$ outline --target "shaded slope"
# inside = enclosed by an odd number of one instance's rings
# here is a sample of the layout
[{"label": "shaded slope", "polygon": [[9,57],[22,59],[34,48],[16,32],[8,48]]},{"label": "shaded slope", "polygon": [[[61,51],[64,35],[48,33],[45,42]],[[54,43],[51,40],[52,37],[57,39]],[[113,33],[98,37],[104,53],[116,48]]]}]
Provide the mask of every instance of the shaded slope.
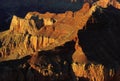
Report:
[{"label": "shaded slope", "polygon": [[[100,6],[99,1],[95,3],[91,7],[89,3],[85,3],[82,8],[78,11],[75,12],[69,11],[59,14],[51,13],[47,13],[43,14],[36,12],[30,12],[23,18],[21,18],[14,16],[13,17],[10,28],[8,31],[1,32],[0,35],[0,71],[2,72],[0,78],[1,81],[42,81],[78,81],[111,81],[109,80],[115,81],[114,78],[119,80],[119,72],[117,68],[119,68],[119,49],[118,51],[119,45],[119,28],[117,27],[113,28],[113,21],[115,26],[119,26],[119,22],[118,24],[119,18],[119,10],[111,6],[107,7],[108,3],[104,5],[106,7]],[[113,17],[114,21],[110,20]],[[10,75],[14,75],[14,79],[12,76]],[[114,54],[117,53],[116,55]]]},{"label": "shaded slope", "polygon": [[104,65],[114,67],[118,67],[120,63],[120,59],[119,61],[120,55],[120,50],[119,52],[120,44],[120,40],[119,33],[120,27],[119,29],[120,25],[119,23],[120,21],[120,12],[119,10],[114,8],[111,6],[110,6],[106,9],[102,9],[102,11],[101,13],[98,8],[98,11],[94,13],[90,20],[89,19],[87,26],[86,24],[86,29],[82,31],[79,31],[78,36],[79,34],[80,44],[82,46],[85,53],[90,61],[92,61],[104,64]]}]

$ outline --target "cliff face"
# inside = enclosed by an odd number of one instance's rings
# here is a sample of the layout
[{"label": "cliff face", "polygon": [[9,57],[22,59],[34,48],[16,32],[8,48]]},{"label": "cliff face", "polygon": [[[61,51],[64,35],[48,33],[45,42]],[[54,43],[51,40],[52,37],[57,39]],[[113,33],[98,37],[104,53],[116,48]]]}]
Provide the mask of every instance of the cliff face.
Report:
[{"label": "cliff face", "polygon": [[[105,0],[96,1],[86,0],[84,1],[90,3],[84,3],[80,10],[74,12],[70,11],[66,11],[65,13],[55,13],[45,12],[47,13],[31,12],[27,13],[23,19],[14,15],[12,18],[9,30],[4,31],[0,33],[0,81],[57,81],[112,81],[119,81],[119,73],[120,63],[119,56],[120,58],[119,51],[120,44],[119,37],[119,30],[120,12],[119,8],[115,6],[112,2]],[[30,2],[24,1],[27,3],[22,4],[18,4],[18,1],[14,2],[17,6],[22,5],[26,6],[25,4],[31,5],[32,0]],[[58,0],[54,1],[47,1],[49,4],[54,3]],[[73,4],[76,3],[81,1],[76,1],[72,0]],[[7,7],[7,4],[0,7]],[[70,1],[61,1],[65,3]],[[37,0],[32,3],[37,3]],[[8,4],[13,4],[12,2]],[[41,1],[41,3],[45,1]],[[10,7],[14,7],[14,5]],[[13,77],[14,74],[14,79]]]},{"label": "cliff face", "polygon": [[[14,16],[11,22],[10,28],[8,31],[2,32],[0,37],[1,43],[1,50],[0,48],[1,57],[2,61],[5,57],[5,59],[12,59],[13,56],[13,60],[14,59],[23,57],[24,55],[31,54],[38,51],[45,50],[50,50],[58,46],[60,46],[67,42],[71,41],[75,39],[76,39],[75,41],[77,42],[77,33],[79,29],[83,29],[84,26],[89,18],[95,10],[96,6],[94,5],[90,8],[89,4],[87,3],[85,3],[81,10],[77,11],[74,13],[70,11],[68,11],[63,14],[59,14],[49,13],[41,14],[37,12],[31,12],[26,15],[24,19]],[[24,51],[21,50],[25,49],[24,50]],[[28,49],[29,51],[29,52],[27,51]],[[12,49],[14,50],[11,50]]]}]

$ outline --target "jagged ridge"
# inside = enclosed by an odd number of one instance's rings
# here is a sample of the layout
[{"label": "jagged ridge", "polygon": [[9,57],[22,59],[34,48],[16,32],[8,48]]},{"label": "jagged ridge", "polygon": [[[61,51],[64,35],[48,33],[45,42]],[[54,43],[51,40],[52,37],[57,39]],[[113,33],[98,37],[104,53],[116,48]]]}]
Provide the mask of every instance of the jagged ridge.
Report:
[{"label": "jagged ridge", "polygon": [[[79,35],[78,30],[82,30],[83,28],[86,24],[88,20],[92,15],[92,14],[95,10],[96,13],[96,7],[102,9],[100,6],[105,8],[108,3],[102,6],[101,5],[99,1],[95,3],[94,3],[92,7],[88,8],[90,7],[88,3],[85,4],[82,9],[74,13],[70,11],[65,13],[66,14],[55,14],[51,13],[41,14],[34,12],[28,13],[24,19],[14,16],[9,30],[1,33],[0,40],[1,38],[1,61],[6,61],[8,60],[17,59],[24,60],[20,58],[30,55],[32,58],[25,62],[19,65],[19,64],[14,68],[13,69],[9,66],[8,65],[9,69],[3,67],[7,67],[6,66],[2,66],[8,62],[2,62],[1,62],[2,70],[10,72],[15,69],[18,69],[17,74],[20,73],[20,75],[16,76],[17,79],[14,79],[15,81],[20,77],[22,78],[20,80],[24,81],[25,80],[23,74],[22,74],[20,69],[25,70],[23,69],[28,69],[24,72],[27,73],[27,77],[26,75],[28,81],[38,81],[40,80],[47,81],[48,79],[52,81],[61,80],[59,81],[64,81],[72,79],[77,81],[78,80],[82,81],[80,80],[95,81],[93,80],[99,81],[110,80],[107,78],[111,78],[110,79],[114,76],[114,71],[112,70],[107,70],[101,65],[93,65],[86,57],[82,49],[79,44],[80,43],[78,38],[77,35]],[[79,71],[75,70],[77,69],[81,70]],[[60,68],[62,67],[67,67],[65,68]],[[75,76],[80,77],[76,79],[77,78]],[[72,67],[71,69],[71,65],[72,63]],[[2,78],[0,79],[4,79],[6,78]],[[67,76],[70,75],[71,77]],[[14,67],[14,65],[11,66]],[[51,78],[54,77],[53,79]]]}]

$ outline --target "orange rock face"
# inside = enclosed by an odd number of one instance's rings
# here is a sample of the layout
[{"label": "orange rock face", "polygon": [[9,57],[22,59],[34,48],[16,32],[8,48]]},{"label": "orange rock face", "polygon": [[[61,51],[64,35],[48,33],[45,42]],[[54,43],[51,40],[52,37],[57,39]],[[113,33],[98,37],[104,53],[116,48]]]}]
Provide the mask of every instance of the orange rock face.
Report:
[{"label": "orange rock face", "polygon": [[98,3],[101,7],[106,8],[108,5],[110,1],[111,0],[99,0],[99,3]]},{"label": "orange rock face", "polygon": [[[27,51],[24,51],[23,54],[19,54],[23,51],[20,51],[24,48],[27,50],[29,49],[31,53],[35,52],[39,50],[49,50],[61,45],[69,41],[75,40],[73,39],[77,37],[77,33],[79,29],[83,29],[83,28],[88,20],[91,16],[92,14],[95,10],[97,5],[93,5],[90,9],[90,7],[89,3],[85,3],[82,8],[82,9],[73,13],[72,11],[68,11],[62,14],[57,14],[46,12],[48,13],[43,14],[36,12],[31,12],[26,15],[25,18],[21,18],[14,16],[13,17],[10,27],[9,31],[8,32],[7,31],[5,35],[1,36],[1,40],[9,43],[6,45],[3,44],[2,48],[3,47],[5,46],[4,50],[9,49],[10,51],[8,55],[8,56],[11,55],[12,52],[13,54],[19,52],[18,55],[25,55],[25,54]],[[19,36],[21,36],[20,39],[22,39],[23,40],[15,39],[12,36],[13,33],[15,36],[15,38],[19,38]],[[11,45],[12,45],[14,50],[11,51],[10,46]],[[7,35],[12,35],[8,37],[10,38],[9,39],[4,37],[9,36]],[[18,49],[20,48],[16,46],[20,46],[21,50]],[[9,42],[13,41],[12,42],[12,43]],[[7,45],[8,48],[6,48]],[[17,45],[20,44],[22,45]],[[2,50],[1,51],[2,53]],[[14,52],[15,51],[17,52]],[[3,54],[2,55],[3,57]]]},{"label": "orange rock face", "polygon": [[[118,2],[114,0],[113,2],[109,0],[101,0],[97,1],[94,3],[95,0],[83,0],[86,2],[80,10],[74,12],[70,11],[66,11],[65,13],[51,13],[47,12],[43,14],[38,12],[30,12],[24,17],[26,18],[22,18],[15,16],[13,16],[9,30],[2,32],[0,32],[0,73],[1,71],[0,77],[0,81],[19,81],[17,80],[24,81],[108,81],[110,80],[115,81],[119,80],[119,71],[116,75],[113,69],[109,69],[105,67],[100,63],[99,65],[99,62],[101,62],[101,58],[97,58],[97,56],[102,57],[102,60],[104,60],[103,54],[97,55],[98,52],[95,50],[96,51],[91,53],[96,57],[98,61],[90,60],[88,59],[87,55],[88,53],[84,51],[86,47],[82,47],[79,36],[79,32],[81,31],[85,33],[93,33],[93,31],[88,31],[88,29],[83,30],[87,23],[88,23],[89,19],[93,18],[92,20],[92,24],[89,25],[93,27],[95,24],[96,28],[101,22],[97,21],[94,17],[95,16],[95,17],[102,14],[107,15],[103,13],[99,13],[99,9],[106,9],[109,5],[113,5],[115,8],[119,8],[119,4]],[[116,41],[120,41],[118,40],[113,41],[112,37],[111,37],[111,41],[116,44]],[[11,78],[11,74],[16,75],[15,78]],[[89,49],[95,45],[92,45],[92,46],[88,48],[88,52],[92,52]],[[99,37],[97,43],[98,44],[94,43],[99,46],[99,42],[100,38]],[[107,52],[108,50],[111,55],[112,51],[111,50],[107,49]],[[88,40],[91,42],[91,38],[87,38],[86,41]],[[102,50],[103,52],[103,48],[98,48],[100,49],[95,48],[98,50]],[[92,37],[96,36],[96,35],[100,33],[95,33]],[[106,34],[107,28],[104,35],[108,35],[108,31]],[[103,41],[101,45],[105,46],[104,42]],[[72,2],[77,2],[77,0],[72,0]],[[119,59],[115,59],[115,65],[116,63],[117,65],[116,60],[118,60]],[[106,25],[107,22],[103,23],[101,23]],[[109,55],[104,55],[109,58]],[[8,79],[4,78],[4,76],[9,78]],[[99,18],[103,17],[104,16],[99,16]],[[94,11],[96,15],[93,15]],[[99,31],[103,33],[104,33],[104,31]],[[93,41],[98,38],[96,37]],[[103,36],[104,40],[106,38]],[[48,3],[52,3],[54,2],[50,2]],[[96,9],[98,9],[97,13]],[[109,30],[111,33],[110,28]],[[114,35],[109,34],[112,36]],[[113,56],[116,58],[118,57]],[[118,30],[113,30],[116,31]]]},{"label": "orange rock face", "polygon": [[111,6],[112,5],[116,8],[120,9],[120,2],[119,2],[116,0],[112,0],[111,2]]}]

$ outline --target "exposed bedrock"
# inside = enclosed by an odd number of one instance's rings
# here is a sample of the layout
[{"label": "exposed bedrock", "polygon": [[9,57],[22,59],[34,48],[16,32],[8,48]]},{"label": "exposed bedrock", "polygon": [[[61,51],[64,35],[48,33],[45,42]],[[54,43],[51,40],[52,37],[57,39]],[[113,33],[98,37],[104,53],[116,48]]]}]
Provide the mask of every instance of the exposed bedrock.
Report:
[{"label": "exposed bedrock", "polygon": [[[31,12],[27,13],[25,17],[21,18],[14,15],[12,18],[10,26],[8,30],[0,32],[0,81],[120,81],[120,62],[119,57],[120,57],[119,53],[120,43],[119,32],[120,28],[120,11],[117,5],[120,3],[115,0],[99,0],[101,1],[83,0],[90,3],[84,3],[82,7],[77,11],[67,11],[63,13],[55,13],[45,12],[47,13]],[[75,0],[71,0],[72,3],[66,0],[58,4],[60,4],[68,2],[70,4],[76,4],[81,1]],[[27,3],[16,5],[33,6],[31,2],[36,3],[38,0],[33,1],[31,0]],[[49,4],[47,6],[54,3],[54,2],[48,0]],[[2,5],[2,7],[9,7],[6,5]],[[9,5],[14,4],[12,3],[8,3]],[[10,7],[15,8],[14,5]],[[16,4],[19,2],[13,2]],[[45,2],[43,1],[41,0],[41,2]],[[58,1],[56,0],[55,3]]]}]

